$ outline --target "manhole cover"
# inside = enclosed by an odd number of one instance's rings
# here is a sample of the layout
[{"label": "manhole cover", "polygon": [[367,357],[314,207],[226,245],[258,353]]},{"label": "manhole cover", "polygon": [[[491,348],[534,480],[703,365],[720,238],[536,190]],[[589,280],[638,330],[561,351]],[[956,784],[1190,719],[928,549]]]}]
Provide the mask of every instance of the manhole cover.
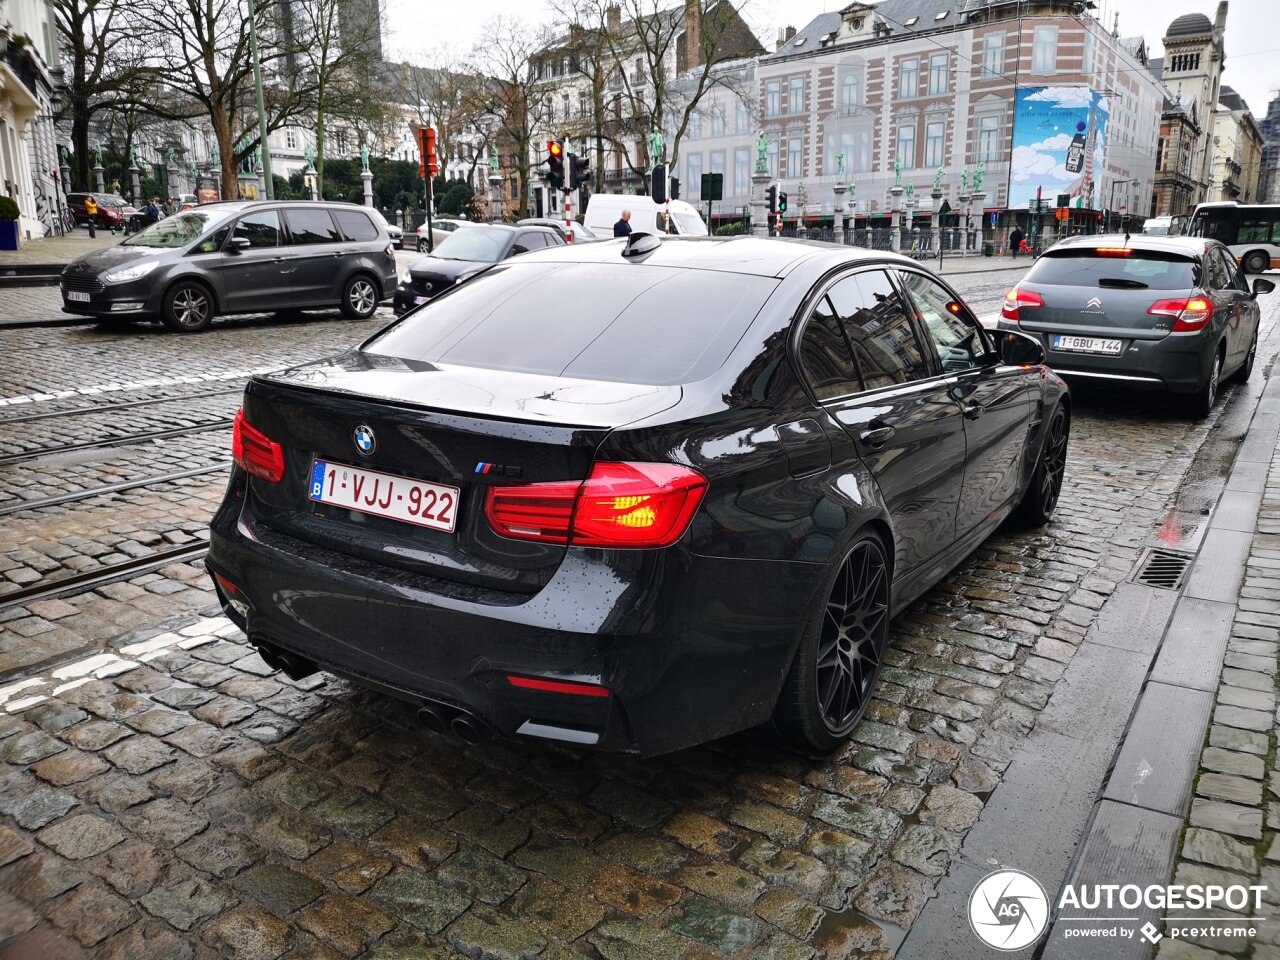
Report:
[{"label": "manhole cover", "polygon": [[1150,549],[1141,559],[1129,580],[1163,589],[1175,590],[1180,588],[1193,558],[1186,554],[1160,549]]}]

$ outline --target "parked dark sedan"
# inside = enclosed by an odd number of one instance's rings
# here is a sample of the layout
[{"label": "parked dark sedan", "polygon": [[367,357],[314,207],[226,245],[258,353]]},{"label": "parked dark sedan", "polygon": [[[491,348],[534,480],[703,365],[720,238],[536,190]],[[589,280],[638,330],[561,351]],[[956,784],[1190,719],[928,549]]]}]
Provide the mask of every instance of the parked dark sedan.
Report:
[{"label": "parked dark sedan", "polygon": [[96,252],[65,267],[60,278],[64,312],[96,317],[101,320],[158,320],[176,332],[194,332],[207,328],[214,315],[338,308],[349,318],[368,318],[395,283],[395,256],[385,231],[364,209],[350,204],[246,201],[208,204],[170,216],[115,245]]},{"label": "parked dark sedan", "polygon": [[1255,280],[1253,291],[1227,247],[1216,241],[1193,237],[1142,235],[1081,236],[1064,240],[1040,256],[1022,280],[1007,294],[998,329],[1021,331],[1040,340],[1055,371],[1064,376],[1144,388],[1160,388],[1185,397],[1195,417],[1205,417],[1213,407],[1222,379],[1230,375],[1243,382],[1251,376],[1256,356],[1260,315],[1256,295],[1274,289],[1272,281]]},{"label": "parked dark sedan", "polygon": [[[566,226],[564,221],[551,218],[535,217],[517,221],[515,226],[542,226],[554,230],[563,238],[567,240]],[[595,242],[606,238],[599,235],[581,223],[575,222],[573,226],[574,242]]]},{"label": "parked dark sedan", "polygon": [[437,244],[433,253],[413,262],[396,289],[393,302],[397,316],[449,289],[458,283],[496,263],[516,255],[565,244],[563,237],[551,229],[536,226],[524,227],[501,224],[474,224],[454,232]]},{"label": "parked dark sedan", "polygon": [[207,562],[224,608],[269,663],[298,678],[322,668],[413,703],[426,726],[474,741],[495,732],[652,756],[774,720],[797,743],[822,750],[841,742],[860,720],[883,660],[890,618],[944,576],[1014,511],[1033,524],[1049,520],[1060,491],[1070,423],[1070,396],[1033,340],[1014,332],[992,339],[946,283],[906,257],[797,241],[743,238],[666,239],[635,233],[629,239],[543,251],[500,264],[445,293],[346,354],[251,379],[236,426],[232,480],[212,525]]}]

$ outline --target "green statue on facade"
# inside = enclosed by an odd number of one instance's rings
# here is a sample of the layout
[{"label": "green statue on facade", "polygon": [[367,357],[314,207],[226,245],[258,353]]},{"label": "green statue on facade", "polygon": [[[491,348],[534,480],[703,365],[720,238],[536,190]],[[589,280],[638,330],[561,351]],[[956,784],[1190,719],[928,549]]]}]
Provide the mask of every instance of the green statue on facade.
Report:
[{"label": "green statue on facade", "polygon": [[362,173],[370,173],[369,161],[370,157],[369,149],[367,144],[362,144],[361,147],[360,153],[362,168]]},{"label": "green statue on facade", "polygon": [[945,171],[945,167],[940,167],[936,170],[933,185],[934,192],[941,192],[941,186]]},{"label": "green statue on facade", "polygon": [[648,136],[648,145],[651,169],[654,169],[665,160],[665,138],[661,130],[653,129]]},{"label": "green statue on facade", "polygon": [[985,176],[985,163],[981,160],[975,168],[973,176],[973,189],[975,193],[980,193],[983,189],[983,183]]},{"label": "green statue on facade", "polygon": [[902,171],[903,167],[901,157],[896,157],[894,161],[893,167],[895,175],[894,187],[902,187]]},{"label": "green statue on facade", "polygon": [[768,156],[768,151],[770,143],[765,136],[763,131],[761,131],[756,142],[757,154],[757,160],[755,170],[756,174],[767,174],[769,171]]}]

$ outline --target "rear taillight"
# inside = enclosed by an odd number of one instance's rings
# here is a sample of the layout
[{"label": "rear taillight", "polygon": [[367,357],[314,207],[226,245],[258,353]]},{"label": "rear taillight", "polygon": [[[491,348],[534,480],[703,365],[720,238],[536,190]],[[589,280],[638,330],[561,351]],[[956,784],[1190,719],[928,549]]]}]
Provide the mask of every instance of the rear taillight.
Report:
[{"label": "rear taillight", "polygon": [[685,532],[706,490],[707,481],[700,473],[679,465],[657,463],[608,462],[595,464],[585,482],[556,482],[490,487],[485,502],[486,517],[497,534],[515,539],[615,548],[661,547],[674,543]]},{"label": "rear taillight", "polygon": [[1006,293],[1002,310],[1002,318],[1016,322],[1020,321],[1020,309],[1027,308],[1039,308],[1044,306],[1043,296],[1033,291],[1021,289],[1016,286]]},{"label": "rear taillight", "polygon": [[1156,301],[1147,311],[1150,315],[1175,317],[1173,332],[1193,332],[1202,329],[1212,316],[1213,310],[1211,302],[1202,296],[1184,299],[1164,299]]},{"label": "rear taillight", "polygon": [[239,410],[235,418],[233,429],[233,457],[236,464],[249,473],[272,483],[279,483],[284,477],[284,459],[282,446],[247,422],[243,411]]}]

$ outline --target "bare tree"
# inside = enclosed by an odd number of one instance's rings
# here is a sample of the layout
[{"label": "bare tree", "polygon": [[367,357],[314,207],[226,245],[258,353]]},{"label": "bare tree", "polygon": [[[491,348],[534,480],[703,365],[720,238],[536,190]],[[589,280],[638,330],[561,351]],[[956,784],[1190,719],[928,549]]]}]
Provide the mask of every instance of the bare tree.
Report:
[{"label": "bare tree", "polygon": [[[747,0],[688,0],[680,6],[670,8],[664,0],[552,0],[560,15],[580,28],[585,62],[596,61],[591,70],[605,69],[604,84],[619,97],[619,116],[611,127],[618,133],[638,138],[650,131],[673,131],[666,149],[668,163],[674,168],[690,119],[711,89],[726,82],[728,75],[714,68],[722,62],[765,52],[740,14]],[[629,163],[637,173],[643,173],[627,153]],[[658,158],[647,158],[651,166]]]},{"label": "bare tree", "polygon": [[[202,114],[208,119],[217,144],[224,198],[236,196],[239,163],[258,150],[259,140],[253,93],[253,71],[250,53],[250,26],[237,0],[131,0],[131,6],[155,48],[149,59],[157,81],[167,95],[151,107],[158,115],[176,120]],[[275,130],[303,114],[314,102],[315,89],[311,78],[283,68],[286,59],[299,53],[291,38],[283,35],[279,43],[262,48],[263,67],[272,78],[265,88],[267,130]],[[270,36],[269,3],[257,6],[259,35]]]},{"label": "bare tree", "polygon": [[378,51],[380,20],[371,13],[368,0],[294,0],[291,13],[296,53],[293,59],[312,92],[310,107],[315,115],[316,155],[315,165],[317,188],[322,196],[328,120],[332,119],[350,127],[353,120],[362,121],[363,130],[371,112],[382,111],[384,101],[380,95],[381,63]]},{"label": "bare tree", "polygon": [[[446,160],[459,159],[467,136],[481,133],[479,120],[487,105],[486,82],[454,51],[445,45],[420,62],[401,65],[402,86],[418,126],[434,126],[436,132],[437,154]],[[472,173],[479,155],[478,149],[470,157]]]},{"label": "bare tree", "polygon": [[57,27],[60,34],[66,84],[64,113],[69,114],[74,154],[72,158],[73,182],[87,188],[90,180],[89,131],[95,114],[100,111],[140,104],[150,75],[145,63],[143,42],[129,13],[132,6],[127,0],[52,0]]},{"label": "bare tree", "polygon": [[487,23],[481,34],[489,39],[478,46],[473,56],[475,72],[487,79],[475,92],[474,108],[476,115],[491,120],[494,145],[505,166],[516,178],[516,202],[518,218],[528,215],[528,184],[533,168],[531,149],[534,137],[547,121],[548,107],[540,93],[531,66],[535,54],[549,46],[551,39],[547,30],[530,27],[519,20],[499,17]]}]

